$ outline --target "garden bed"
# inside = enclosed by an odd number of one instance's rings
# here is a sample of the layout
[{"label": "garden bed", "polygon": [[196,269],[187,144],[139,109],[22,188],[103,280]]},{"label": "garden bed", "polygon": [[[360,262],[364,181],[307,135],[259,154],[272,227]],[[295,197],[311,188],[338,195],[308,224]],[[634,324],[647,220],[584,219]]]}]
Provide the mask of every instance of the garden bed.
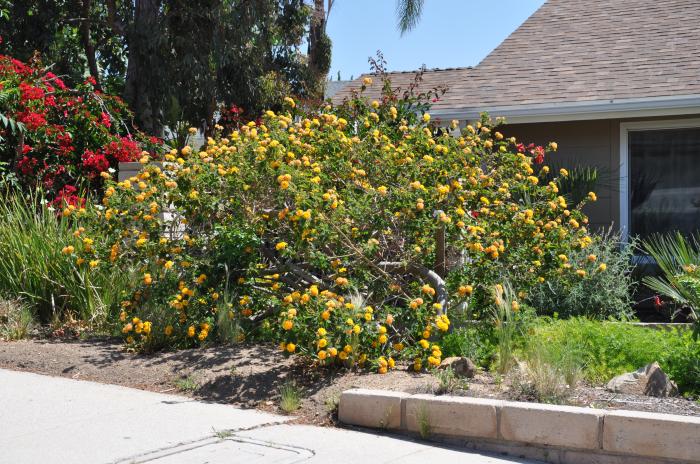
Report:
[{"label": "garden bed", "polygon": [[[430,373],[413,373],[401,367],[384,375],[364,372],[322,371],[305,367],[293,358],[285,357],[274,346],[250,344],[231,346],[215,346],[194,350],[184,350],[143,355],[126,352],[119,340],[98,338],[84,340],[28,340],[16,342],[0,342],[0,368],[13,369],[113,384],[153,391],[180,394],[200,399],[275,412],[279,412],[279,390],[287,381],[294,381],[302,390],[301,408],[295,413],[302,422],[324,425],[334,425],[334,411],[341,392],[356,387],[418,393],[437,391],[440,382]],[[566,404],[608,409],[618,409],[700,416],[700,402],[685,398],[658,398],[636,395],[623,395],[606,392],[602,387],[581,384],[570,392]],[[465,385],[456,388],[451,394],[490,398],[528,400],[514,393],[509,376],[503,379],[481,371]]]}]

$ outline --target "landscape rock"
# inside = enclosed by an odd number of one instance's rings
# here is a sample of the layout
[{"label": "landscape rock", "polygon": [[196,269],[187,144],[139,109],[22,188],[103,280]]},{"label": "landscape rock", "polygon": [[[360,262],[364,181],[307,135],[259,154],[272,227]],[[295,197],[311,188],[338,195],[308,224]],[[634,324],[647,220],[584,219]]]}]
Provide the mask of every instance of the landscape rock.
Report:
[{"label": "landscape rock", "polygon": [[444,369],[451,368],[455,374],[459,377],[468,378],[472,378],[475,374],[477,369],[475,364],[469,358],[465,357],[448,357],[443,360],[440,365],[438,369]]},{"label": "landscape rock", "polygon": [[658,362],[654,362],[637,370],[638,371],[623,374],[613,378],[608,383],[606,387],[607,390],[615,393],[632,394],[660,397],[664,397],[675,396],[678,391],[676,384],[670,380],[660,367]]}]

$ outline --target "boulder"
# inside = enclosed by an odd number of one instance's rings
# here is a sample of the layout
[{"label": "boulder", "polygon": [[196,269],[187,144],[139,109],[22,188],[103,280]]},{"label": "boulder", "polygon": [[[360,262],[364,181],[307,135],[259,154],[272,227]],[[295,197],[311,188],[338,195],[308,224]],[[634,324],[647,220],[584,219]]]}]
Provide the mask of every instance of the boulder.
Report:
[{"label": "boulder", "polygon": [[606,387],[607,390],[615,393],[632,394],[660,397],[667,397],[676,395],[678,391],[676,384],[670,380],[660,367],[658,363],[654,362],[637,370],[638,371],[623,374],[613,378],[608,383]]},{"label": "boulder", "polygon": [[467,357],[448,357],[443,360],[440,365],[438,369],[444,369],[451,368],[457,377],[470,378],[474,377],[477,369],[475,364]]}]

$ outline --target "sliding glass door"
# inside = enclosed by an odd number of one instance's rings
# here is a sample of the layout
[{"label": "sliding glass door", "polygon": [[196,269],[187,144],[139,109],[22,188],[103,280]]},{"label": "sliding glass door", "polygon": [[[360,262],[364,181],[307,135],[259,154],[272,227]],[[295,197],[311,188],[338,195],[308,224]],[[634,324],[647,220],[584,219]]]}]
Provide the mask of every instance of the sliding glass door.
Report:
[{"label": "sliding glass door", "polygon": [[694,233],[700,229],[700,128],[681,128],[677,129],[645,130],[630,130],[628,134],[629,181],[630,235],[644,238],[654,233],[663,233],[678,230],[686,234]]}]

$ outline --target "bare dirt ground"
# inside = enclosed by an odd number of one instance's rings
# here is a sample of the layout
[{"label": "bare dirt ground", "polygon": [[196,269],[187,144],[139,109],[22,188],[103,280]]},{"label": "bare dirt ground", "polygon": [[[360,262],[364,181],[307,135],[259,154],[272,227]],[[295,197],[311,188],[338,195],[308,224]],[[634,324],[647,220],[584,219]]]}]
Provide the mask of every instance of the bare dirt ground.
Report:
[{"label": "bare dirt ground", "polygon": [[[303,398],[300,409],[295,414],[300,422],[333,426],[335,409],[341,391],[356,387],[402,391],[413,393],[435,391],[440,383],[431,373],[412,373],[401,367],[384,375],[365,372],[332,371],[307,368],[293,358],[286,357],[274,346],[257,344],[213,347],[143,355],[126,352],[119,340],[95,338],[86,340],[40,339],[0,343],[0,368],[19,370],[119,385],[152,391],[186,395],[194,398],[279,413],[279,388],[287,382],[293,382],[301,389]],[[643,396],[612,394],[599,387],[581,385],[571,391],[568,404],[599,408],[636,410],[700,416],[700,402],[683,398],[654,398]],[[514,399],[508,381],[500,382],[488,373],[479,373],[453,394],[504,399]]]}]

